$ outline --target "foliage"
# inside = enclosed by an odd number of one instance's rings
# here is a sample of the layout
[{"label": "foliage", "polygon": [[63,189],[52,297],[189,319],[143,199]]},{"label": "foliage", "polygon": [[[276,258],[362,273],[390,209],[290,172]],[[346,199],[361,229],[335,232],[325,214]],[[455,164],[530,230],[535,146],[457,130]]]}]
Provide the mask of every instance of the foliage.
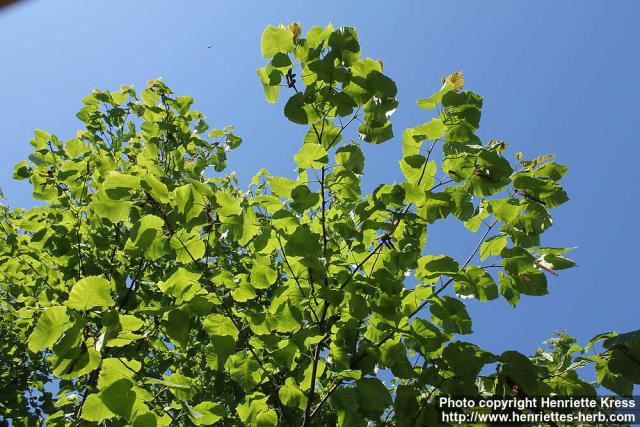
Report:
[{"label": "foliage", "polygon": [[[288,90],[284,116],[309,129],[294,159],[298,169],[295,179],[258,172],[247,191],[240,189],[234,174],[224,174],[227,152],[242,143],[231,127],[209,130],[202,114],[191,109],[193,98],[175,95],[163,82],[154,79],[138,94],[129,86],[117,91],[93,91],[78,114],[85,127],[67,142],[37,129],[30,158],[15,167],[15,177],[31,182],[34,198],[45,203],[27,210],[2,207],[0,251],[1,296],[0,408],[5,418],[27,423],[43,417],[49,425],[106,423],[110,425],[327,425],[366,426],[368,421],[403,426],[436,423],[436,395],[593,395],[597,386],[580,379],[575,369],[593,364],[599,384],[619,394],[629,395],[638,379],[639,334],[600,334],[584,348],[562,333],[531,357],[512,351],[496,355],[464,340],[473,330],[465,299],[491,301],[502,298],[515,307],[523,296],[547,295],[549,278],[574,265],[563,248],[542,247],[540,237],[552,224],[550,210],[569,200],[559,181],[568,169],[545,155],[526,162],[520,153],[512,164],[504,155],[507,143],[494,140],[484,143],[476,136],[483,100],[478,94],[463,90],[463,74],[451,73],[437,92],[417,104],[436,111],[435,117],[403,132],[400,167],[405,181],[380,185],[370,194],[361,194],[365,157],[361,143],[343,141],[356,122],[359,139],[376,145],[394,138],[390,118],[397,107],[395,83],[383,72],[382,62],[362,57],[355,28],[312,27],[303,38],[299,24],[265,29],[260,48],[268,63],[257,71],[268,102],[277,102],[281,89]],[[465,260],[430,252],[426,233],[431,224],[444,220],[458,221],[480,237]],[[602,352],[586,353],[603,341]]]}]

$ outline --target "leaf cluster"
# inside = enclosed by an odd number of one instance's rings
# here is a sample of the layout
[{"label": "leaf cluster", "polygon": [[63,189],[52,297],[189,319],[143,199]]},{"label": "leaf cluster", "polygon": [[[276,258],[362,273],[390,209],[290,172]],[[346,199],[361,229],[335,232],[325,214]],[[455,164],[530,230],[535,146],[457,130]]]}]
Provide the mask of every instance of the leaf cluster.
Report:
[{"label": "leaf cluster", "polygon": [[[497,355],[463,339],[474,331],[466,300],[497,303],[500,298],[515,307],[523,297],[547,295],[550,282],[575,263],[565,255],[571,249],[543,247],[541,237],[553,224],[551,211],[569,199],[560,182],[568,168],[546,155],[527,161],[520,152],[509,162],[505,141],[482,142],[477,135],[483,99],[465,88],[461,72],[446,76],[440,89],[417,105],[432,112],[425,122],[402,132],[401,182],[382,184],[369,194],[361,192],[366,152],[358,141],[343,142],[349,131],[368,144],[381,144],[394,138],[391,117],[398,105],[396,84],[384,73],[381,61],[362,57],[355,28],[313,27],[303,36],[299,24],[265,28],[260,48],[268,63],[257,71],[267,101],[276,103],[285,90],[284,116],[308,130],[294,159],[296,177],[277,177],[262,169],[243,190],[232,173],[225,173],[227,153],[242,142],[231,127],[210,130],[202,113],[192,109],[193,98],[175,95],[161,80],[153,80],[138,94],[129,86],[117,91],[93,91],[78,114],[85,127],[67,142],[37,129],[30,158],[16,165],[14,176],[31,182],[34,198],[45,204],[26,210],[0,207],[0,287],[1,373],[0,407],[10,420],[45,419],[48,425],[321,425],[366,426],[370,421],[382,425],[414,426],[437,424],[437,395],[492,396],[593,395],[599,385],[628,396],[638,379],[639,334],[601,334],[583,348],[561,333],[530,358],[512,350]],[[431,251],[428,228],[443,220],[462,223],[475,237],[465,260]],[[599,384],[582,381],[575,370],[593,364]]]}]

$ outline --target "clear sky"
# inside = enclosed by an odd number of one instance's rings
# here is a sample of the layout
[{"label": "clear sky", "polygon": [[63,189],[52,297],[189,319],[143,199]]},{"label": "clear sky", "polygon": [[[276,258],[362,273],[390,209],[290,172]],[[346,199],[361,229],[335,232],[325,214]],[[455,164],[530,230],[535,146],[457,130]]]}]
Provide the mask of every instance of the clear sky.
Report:
[{"label": "clear sky", "polygon": [[[398,83],[400,107],[393,117],[397,137],[403,128],[418,125],[430,117],[414,103],[440,87],[440,78],[453,71],[464,70],[467,88],[485,96],[480,136],[509,141],[509,157],[519,150],[531,157],[552,152],[571,169],[563,181],[572,200],[554,211],[555,224],[543,237],[544,246],[578,246],[572,254],[580,266],[549,279],[550,296],[524,298],[515,310],[502,300],[470,305],[475,334],[465,338],[497,353],[510,348],[530,354],[557,329],[565,329],[584,342],[597,333],[612,330],[622,332],[639,328],[638,230],[640,142],[638,136],[640,90],[635,80],[640,73],[639,37],[640,2],[635,0],[437,1],[247,1],[239,2],[138,0],[134,1],[32,0],[0,11],[0,185],[14,208],[33,205],[28,184],[11,180],[13,165],[28,156],[34,127],[47,130],[67,140],[81,124],[75,117],[81,99],[94,88],[115,89],[126,83],[142,89],[146,80],[160,76],[179,94],[196,97],[196,108],[205,113],[212,128],[233,124],[245,144],[231,155],[229,164],[244,184],[263,166],[275,174],[292,176],[294,165],[292,158],[306,129],[285,120],[281,105],[266,104],[254,69],[264,64],[259,47],[260,34],[266,25],[299,21],[305,27],[328,24],[356,26],[365,56],[383,59],[385,72]],[[402,179],[397,162],[401,156],[400,138],[379,146],[367,147],[366,185],[370,189],[379,183]],[[463,260],[478,239],[457,226],[430,230],[430,250],[449,253]]]}]

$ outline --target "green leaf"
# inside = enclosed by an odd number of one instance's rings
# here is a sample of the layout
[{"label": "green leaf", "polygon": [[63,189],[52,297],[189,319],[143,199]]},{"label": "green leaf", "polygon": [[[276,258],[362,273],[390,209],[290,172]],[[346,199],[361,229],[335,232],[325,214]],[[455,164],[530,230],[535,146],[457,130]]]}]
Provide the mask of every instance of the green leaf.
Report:
[{"label": "green leaf", "polygon": [[22,161],[15,165],[13,173],[13,178],[17,180],[27,179],[30,175],[29,171],[28,162],[26,161]]},{"label": "green leaf", "polygon": [[489,200],[485,201],[489,213],[494,213],[496,218],[500,221],[506,222],[510,222],[514,220],[518,215],[522,209],[522,205],[517,199],[511,198],[504,199],[499,199]]},{"label": "green leaf", "polygon": [[633,384],[622,376],[621,374],[612,372],[610,366],[607,362],[607,359],[597,356],[595,368],[598,383],[604,387],[622,396],[631,396],[633,392]]},{"label": "green leaf", "polygon": [[450,194],[445,192],[441,193],[433,193],[428,191],[426,194],[426,204],[419,210],[419,214],[425,218],[428,223],[433,223],[437,220],[446,218],[453,211],[454,207],[452,199]]},{"label": "green leaf", "polygon": [[176,297],[177,301],[176,302],[180,304],[185,301],[189,301],[195,297],[200,291],[202,289],[199,283],[201,275],[199,272],[194,272],[182,267],[178,267],[167,280],[159,282],[158,286],[163,293]]},{"label": "green leaf", "polygon": [[287,378],[284,385],[280,387],[278,394],[279,394],[280,399],[285,406],[296,407],[294,408],[304,409],[306,405],[307,399],[303,392],[295,382],[292,378]]},{"label": "green leaf", "polygon": [[127,201],[122,201],[110,199],[103,190],[100,190],[93,195],[91,204],[96,214],[101,217],[109,219],[113,224],[124,221],[128,220],[131,204],[131,202]]},{"label": "green leaf", "polygon": [[149,88],[146,89],[145,89],[140,93],[140,97],[145,105],[148,106],[153,106],[157,104],[160,100],[161,99],[160,95]]},{"label": "green leaf", "polygon": [[433,299],[430,306],[430,310],[433,322],[442,327],[445,331],[460,334],[472,334],[471,324],[471,320],[467,312],[464,304],[458,300],[447,296]]},{"label": "green leaf", "polygon": [[236,340],[238,340],[239,332],[232,320],[228,317],[224,316],[220,314],[212,314],[203,319],[203,326],[207,332],[210,336],[215,337],[229,336]]},{"label": "green leaf", "polygon": [[328,40],[329,47],[335,52],[336,56],[342,60],[347,65],[351,65],[360,57],[360,47],[356,29],[352,27],[340,27],[331,33]]},{"label": "green leaf", "polygon": [[548,208],[556,207],[568,200],[568,196],[562,187],[553,180],[545,178],[539,178],[520,173],[513,179],[513,185],[525,199],[527,203],[538,203],[543,205]]},{"label": "green leaf", "polygon": [[519,302],[520,298],[520,293],[516,287],[516,281],[512,276],[504,274],[503,272],[499,272],[499,281],[500,285],[499,290],[500,294],[504,297],[507,302],[515,308]]},{"label": "green leaf", "polygon": [[219,207],[216,211],[222,216],[227,217],[241,214],[241,206],[240,201],[230,194],[224,191],[219,191],[215,193],[216,202],[218,203]]},{"label": "green leaf", "polygon": [[477,160],[477,165],[471,177],[467,180],[466,187],[467,191],[476,196],[486,196],[495,194],[511,183],[510,176],[513,171],[508,161],[502,157],[495,151],[484,150],[479,153]]},{"label": "green leaf", "polygon": [[414,132],[418,135],[422,135],[428,140],[434,140],[439,139],[443,137],[446,130],[446,126],[444,124],[441,119],[434,118],[427,122],[421,125],[414,128]]},{"label": "green leaf", "polygon": [[394,407],[394,411],[398,417],[398,421],[400,425],[409,425],[415,419],[415,415],[419,413],[420,406],[418,401],[421,393],[412,386],[402,384],[397,387],[395,396]]},{"label": "green leaf", "polygon": [[285,53],[290,52],[294,49],[293,34],[287,29],[283,27],[275,27],[270,25],[262,32],[261,43],[261,50],[263,58],[268,58],[272,57],[278,53]]},{"label": "green leaf", "polygon": [[144,215],[135,225],[131,232],[131,243],[136,247],[142,250],[146,258],[151,260],[155,260],[161,257],[167,253],[166,246],[166,241],[163,229],[164,225],[164,221],[160,218],[154,215]]},{"label": "green leaf", "polygon": [[358,398],[358,402],[365,415],[371,418],[378,418],[386,408],[392,404],[391,395],[389,391],[379,379],[375,378],[362,378],[356,381],[356,389]]},{"label": "green leaf", "polygon": [[190,316],[183,311],[175,308],[168,313],[166,329],[167,335],[170,340],[180,348],[186,348],[188,343],[190,328]]},{"label": "green leaf", "polygon": [[478,375],[485,364],[496,360],[491,354],[484,351],[475,345],[470,343],[458,341],[448,344],[442,353],[443,357],[451,369],[456,375],[468,378],[473,379]]},{"label": "green leaf", "polygon": [[541,259],[544,263],[545,266],[554,270],[561,270],[573,267],[577,264],[571,259],[565,257],[552,254],[546,254],[541,257]]},{"label": "green leaf", "polygon": [[518,247],[513,248],[505,248],[501,251],[502,261],[505,270],[512,274],[517,275],[523,273],[529,272],[534,270],[533,266],[536,259],[526,250]]},{"label": "green leaf", "polygon": [[[269,71],[268,67],[263,67],[256,70],[263,87],[265,98],[269,103],[277,103],[279,96],[280,87],[279,85],[281,81],[281,74],[277,70],[273,70]],[[272,75],[275,74],[275,77]]]},{"label": "green leaf", "polygon": [[475,211],[471,195],[460,186],[446,188],[445,192],[450,196],[452,210],[451,213],[460,220],[465,221],[469,219],[474,215]]},{"label": "green leaf", "polygon": [[417,101],[418,106],[423,109],[428,110],[435,108],[437,104],[441,102],[443,96],[453,89],[453,85],[449,82],[445,82],[440,90],[434,93],[428,98],[424,98]]},{"label": "green leaf", "polygon": [[70,325],[70,320],[67,307],[61,306],[50,306],[43,311],[37,323],[36,327],[27,340],[29,349],[33,352],[37,352],[44,348],[50,347],[57,342]]},{"label": "green leaf", "polygon": [[196,425],[211,425],[216,423],[225,417],[226,413],[225,407],[219,404],[212,402],[202,402],[192,407],[188,406],[188,415],[190,420]]},{"label": "green leaf", "polygon": [[304,185],[299,185],[291,192],[291,196],[294,201],[290,206],[298,212],[303,213],[304,211],[317,205],[320,200],[320,195],[310,190],[309,187],[303,184]]},{"label": "green leaf", "polygon": [[474,266],[469,266],[460,273],[455,276],[455,287],[457,295],[468,296],[472,296],[482,301],[487,301],[495,299],[498,297],[498,289],[492,277],[482,268]]},{"label": "green leaf", "polygon": [[285,253],[289,256],[311,257],[319,254],[321,249],[320,240],[320,236],[310,231],[308,227],[302,226],[296,229],[294,233],[289,236],[285,245]]},{"label": "green leaf", "polygon": [[142,188],[150,194],[153,198],[155,200],[161,203],[165,203],[169,202],[169,193],[166,185],[159,180],[154,176],[150,174],[142,176],[140,183]]},{"label": "green leaf", "polygon": [[266,402],[268,398],[261,393],[255,393],[246,396],[244,402],[243,402],[237,406],[236,411],[244,425],[260,427],[275,427],[278,423],[277,413],[272,409],[270,409]]},{"label": "green leaf", "polygon": [[458,272],[460,267],[456,260],[448,256],[441,255],[439,256],[433,256],[429,255],[421,257],[418,261],[418,268],[416,271],[416,278],[429,283],[435,282],[442,274],[450,276]]},{"label": "green leaf", "polygon": [[134,176],[117,172],[110,172],[105,179],[102,185],[102,189],[108,197],[113,200],[128,200],[136,189],[140,186],[140,179]]},{"label": "green leaf", "polygon": [[331,405],[336,408],[336,410],[338,421],[337,425],[346,427],[357,426],[359,427],[363,425],[362,416],[358,413],[360,396],[354,388],[338,388],[330,398]]},{"label": "green leaf", "polygon": [[635,331],[629,332],[615,335],[607,338],[603,343],[603,345],[606,349],[610,349],[617,346],[624,345],[622,346],[632,345],[640,343],[640,329]]},{"label": "green leaf", "polygon": [[115,305],[110,293],[111,289],[110,281],[101,276],[87,276],[74,284],[69,294],[69,297],[65,305],[71,308],[79,310],[88,310],[95,307],[110,307]]},{"label": "green leaf", "polygon": [[301,169],[312,168],[317,169],[327,164],[328,160],[328,155],[325,149],[321,145],[308,143],[310,144],[304,144],[294,157],[296,163]]},{"label": "green leaf", "polygon": [[120,380],[125,379],[135,383],[134,378],[141,368],[141,363],[135,360],[130,360],[123,358],[105,358],[102,362],[97,385],[99,390],[103,390]]},{"label": "green leaf", "polygon": [[325,150],[329,150],[332,148],[342,140],[342,129],[335,126],[332,121],[325,120],[321,123],[309,128],[304,138],[303,145],[312,144],[320,144]]},{"label": "green leaf", "polygon": [[426,162],[426,158],[421,155],[410,155],[412,156],[407,156],[400,160],[400,167],[408,183],[419,184],[421,188],[428,191],[434,184],[434,178],[437,171],[437,167],[435,161]]},{"label": "green leaf", "polygon": [[291,96],[285,105],[284,110],[285,116],[291,121],[298,124],[312,124],[318,121],[320,118],[314,109],[310,98],[303,93],[296,93],[295,95]]},{"label": "green leaf", "polygon": [[174,201],[174,205],[180,215],[183,222],[188,223],[195,218],[199,216],[207,202],[199,192],[195,188],[193,184],[186,184],[174,189],[172,193],[172,198]]},{"label": "green leaf", "polygon": [[222,371],[229,356],[235,353],[236,342],[232,336],[226,335],[222,336],[210,336],[211,345],[206,348],[206,355],[207,365],[214,370]]},{"label": "green leaf", "polygon": [[627,346],[621,346],[612,350],[609,358],[608,365],[611,372],[619,375],[626,380],[635,384],[640,384],[640,343],[636,342],[635,344]]},{"label": "green leaf", "polygon": [[173,372],[170,376],[164,375],[163,376],[164,379],[168,388],[174,396],[178,399],[182,401],[188,401],[194,397],[195,391],[192,385],[192,379],[185,376],[181,374]]},{"label": "green leaf", "polygon": [[389,340],[380,346],[381,356],[381,360],[384,365],[389,368],[396,377],[410,379],[413,375],[413,368],[407,357],[407,350],[403,344],[399,341]]},{"label": "green leaf", "polygon": [[372,144],[380,144],[384,142],[393,138],[393,132],[391,124],[388,120],[380,126],[375,126],[370,124],[364,123],[360,125],[358,129],[359,137],[363,140]]},{"label": "green leaf", "polygon": [[330,23],[327,27],[314,26],[308,31],[306,36],[306,40],[309,46],[313,48],[320,47],[325,47],[327,43],[328,39],[333,31],[333,27]]},{"label": "green leaf", "polygon": [[515,351],[506,351],[500,355],[500,362],[502,363],[501,372],[503,376],[507,377],[521,388],[526,394],[535,395],[538,391],[539,384],[536,380],[538,376],[536,368],[530,360],[525,356]]},{"label": "green leaf", "polygon": [[336,163],[346,169],[358,174],[362,174],[364,170],[365,157],[357,144],[349,144],[338,149],[335,153]]},{"label": "green leaf", "polygon": [[559,163],[553,162],[549,162],[539,166],[535,170],[535,175],[547,177],[555,181],[559,180],[565,175],[568,170],[567,166]]},{"label": "green leaf", "polygon": [[507,244],[507,236],[504,234],[499,234],[488,239],[481,245],[480,250],[480,258],[482,262],[489,257],[494,256],[500,255],[501,252]]},{"label": "green leaf", "polygon": [[[115,417],[117,414],[110,410],[101,398],[101,393],[95,393],[87,396],[82,407],[81,418],[88,421],[102,422],[103,421]],[[122,384],[126,387],[126,383]]]},{"label": "green leaf", "polygon": [[251,272],[250,282],[253,287],[257,289],[265,289],[269,288],[273,284],[274,284],[278,276],[277,272],[269,266],[257,264],[255,264]]},{"label": "green leaf", "polygon": [[243,211],[242,234],[238,242],[238,243],[242,245],[246,245],[261,231],[260,223],[253,208],[254,207],[248,207]]},{"label": "green leaf", "polygon": [[269,177],[269,183],[271,190],[273,194],[279,197],[290,198],[292,190],[300,184],[295,181],[287,178],[281,177]]},{"label": "green leaf", "polygon": [[254,358],[247,353],[244,357],[233,358],[228,359],[232,366],[228,367],[231,378],[235,381],[246,391],[253,389],[262,379],[260,365]]}]

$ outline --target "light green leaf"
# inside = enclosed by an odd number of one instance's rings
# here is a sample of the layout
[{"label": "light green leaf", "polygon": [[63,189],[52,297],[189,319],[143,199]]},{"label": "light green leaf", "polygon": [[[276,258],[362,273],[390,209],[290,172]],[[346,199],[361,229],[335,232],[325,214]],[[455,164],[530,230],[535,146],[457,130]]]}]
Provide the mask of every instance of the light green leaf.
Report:
[{"label": "light green leaf", "polygon": [[204,256],[205,250],[205,244],[198,232],[194,229],[193,231],[189,232],[184,229],[180,229],[170,240],[170,246],[176,251],[176,261],[186,264],[192,264],[194,260],[198,260]]},{"label": "light green leaf", "polygon": [[166,242],[163,229],[164,225],[164,221],[160,218],[154,215],[144,215],[133,228],[131,232],[131,243],[136,247],[142,250],[146,258],[151,260],[155,260],[161,257],[167,253]]},{"label": "light green leaf", "polygon": [[203,319],[203,326],[209,335],[217,337],[225,336],[229,336],[236,340],[238,340],[239,332],[235,325],[231,319],[220,314],[212,314]]},{"label": "light green leaf", "polygon": [[228,371],[232,379],[238,383],[246,391],[253,389],[262,379],[262,372],[260,368],[260,364],[247,352],[243,357],[233,357],[228,360]]},{"label": "light green leaf", "polygon": [[251,271],[251,275],[250,282],[253,287],[257,289],[266,289],[270,287],[276,280],[278,276],[277,272],[272,268],[266,265],[256,264]]},{"label": "light green leaf", "polygon": [[365,157],[357,144],[350,144],[337,149],[335,153],[336,163],[357,174],[362,174],[364,170]]},{"label": "light green leaf", "polygon": [[315,256],[320,253],[321,247],[319,240],[320,236],[311,232],[306,226],[301,226],[296,229],[294,233],[289,236],[286,244],[285,245],[285,253],[289,256],[293,256],[310,257]]},{"label": "light green leaf", "polygon": [[39,351],[43,348],[50,347],[55,344],[70,325],[70,320],[67,307],[61,306],[50,306],[43,311],[34,330],[28,338],[28,346],[31,351],[35,352]]},{"label": "light green leaf", "polygon": [[88,310],[95,307],[110,307],[115,305],[110,293],[111,289],[110,281],[101,276],[88,276],[75,283],[69,294],[69,298],[65,304],[67,306],[79,310]]},{"label": "light green leaf", "polygon": [[108,197],[113,200],[128,200],[136,189],[140,186],[140,178],[127,174],[116,172],[111,172],[106,177],[102,185],[102,189]]},{"label": "light green leaf", "polygon": [[194,185],[190,184],[186,184],[174,189],[172,193],[173,205],[181,216],[184,223],[188,223],[195,218],[199,216],[207,202],[201,194],[196,189]]},{"label": "light green leaf", "polygon": [[453,90],[453,86],[450,82],[445,82],[440,90],[439,90],[433,94],[428,98],[420,99],[417,103],[420,108],[427,110],[435,108],[439,102],[441,102],[443,96],[450,91]]},{"label": "light green leaf", "polygon": [[93,195],[91,205],[98,216],[109,219],[113,224],[120,222],[128,220],[131,205],[130,201],[115,200],[108,198],[104,190],[100,190]]},{"label": "light green leaf", "polygon": [[278,197],[291,198],[291,191],[300,184],[293,180],[287,178],[281,177],[277,177],[273,176],[269,178],[269,184],[271,188],[272,193]]},{"label": "light green leaf", "polygon": [[439,256],[434,256],[428,255],[421,257],[418,261],[418,268],[416,271],[416,278],[429,283],[436,281],[442,274],[450,276],[458,272],[460,267],[456,260],[448,256],[441,255]]},{"label": "light green leaf", "polygon": [[126,379],[132,382],[135,382],[134,378],[136,374],[141,368],[141,363],[136,360],[130,360],[118,357],[119,358],[109,358],[103,359],[98,379],[97,385],[99,390],[103,390],[119,380]]},{"label": "light green leaf", "polygon": [[295,382],[292,378],[287,378],[284,385],[280,387],[279,392],[279,396],[283,404],[287,406],[295,407],[300,409],[304,409],[307,401],[307,399],[303,392]]},{"label": "light green leaf", "polygon": [[312,168],[317,169],[327,164],[328,160],[328,155],[325,149],[321,145],[309,143],[303,145],[296,155],[293,157],[296,163],[301,169]]},{"label": "light green leaf", "polygon": [[195,391],[192,384],[193,380],[190,378],[178,373],[173,372],[170,376],[163,375],[164,380],[165,380],[168,387],[172,394],[178,399],[182,401],[188,401],[194,397]]},{"label": "light green leaf", "polygon": [[239,215],[241,212],[241,208],[240,201],[236,198],[230,194],[224,191],[218,191],[215,195],[217,203],[220,207],[216,210],[221,216],[230,217],[228,216]]},{"label": "light green leaf", "polygon": [[414,132],[418,135],[422,135],[428,140],[434,140],[442,138],[445,132],[446,128],[441,119],[435,118],[421,125],[414,128]]},{"label": "light green leaf", "polygon": [[161,203],[167,203],[169,200],[169,193],[166,185],[159,180],[154,175],[148,174],[141,177],[140,183],[142,188],[150,194],[153,198],[155,200]]},{"label": "light green leaf", "polygon": [[188,407],[188,415],[190,420],[196,425],[212,425],[219,421],[226,415],[226,411],[225,407],[219,404],[211,402],[202,402],[197,405]]},{"label": "light green leaf", "polygon": [[500,254],[502,250],[507,244],[507,236],[504,234],[499,234],[488,239],[481,245],[480,250],[480,256],[481,262],[491,256],[496,256]]},{"label": "light green leaf", "polygon": [[[279,85],[281,81],[281,75],[278,70],[273,70],[269,71],[268,67],[263,67],[256,70],[263,87],[265,98],[269,103],[277,103],[279,96],[280,87]],[[271,74],[275,74],[276,78],[272,78]]]},{"label": "light green leaf", "polygon": [[400,160],[400,167],[408,183],[419,184],[422,189],[426,190],[430,189],[433,185],[437,167],[436,163],[433,161],[426,163],[426,158],[421,155],[410,155],[412,156],[407,156]]},{"label": "light green leaf", "polygon": [[182,267],[178,267],[177,269],[167,280],[159,282],[158,285],[161,291],[169,295],[176,297],[178,303],[182,303],[184,301],[190,301],[202,289],[199,283],[201,275],[199,272],[194,272]]},{"label": "light green leaf", "polygon": [[281,52],[285,53],[293,51],[294,47],[293,38],[293,34],[287,29],[283,27],[275,27],[270,25],[262,32],[261,43],[261,50],[263,58],[269,58]]}]

